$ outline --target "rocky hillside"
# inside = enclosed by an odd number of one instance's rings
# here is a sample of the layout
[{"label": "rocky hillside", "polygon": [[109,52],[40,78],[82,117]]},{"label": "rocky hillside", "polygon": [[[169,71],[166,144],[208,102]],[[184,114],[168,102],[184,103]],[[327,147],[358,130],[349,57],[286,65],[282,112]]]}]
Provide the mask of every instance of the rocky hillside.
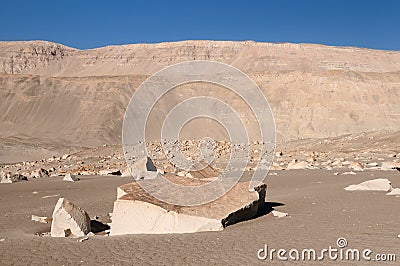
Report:
[{"label": "rocky hillside", "polygon": [[177,63],[190,60],[213,60],[223,62],[234,66],[249,74],[253,73],[275,71],[275,72],[292,71],[315,73],[336,70],[360,72],[400,72],[400,53],[393,51],[383,51],[350,47],[333,47],[309,44],[269,43],[217,41],[188,41],[154,44],[137,44],[105,47],[96,49],[82,50],[73,49],[59,44],[39,41],[31,42],[0,42],[0,58],[1,72],[8,73],[34,74],[44,76],[91,76],[140,74],[149,75],[166,66]]},{"label": "rocky hillside", "polygon": [[187,41],[172,43],[124,45],[85,50],[80,50],[49,42],[34,41],[30,42],[0,42],[0,120],[0,139],[15,138],[64,145],[96,146],[105,143],[120,143],[121,125],[125,108],[133,92],[148,76],[166,66],[189,60],[216,60],[233,65],[252,77],[264,92],[272,107],[277,125],[278,137],[282,140],[331,137],[347,134],[383,130],[396,131],[400,129],[400,52],[363,49],[348,47],[333,47],[309,44],[280,44],[244,42]]},{"label": "rocky hillside", "polygon": [[0,42],[0,73],[17,74],[32,71],[34,72],[56,62],[64,59],[70,55],[76,50],[60,44],[42,41],[34,41],[24,42]]}]

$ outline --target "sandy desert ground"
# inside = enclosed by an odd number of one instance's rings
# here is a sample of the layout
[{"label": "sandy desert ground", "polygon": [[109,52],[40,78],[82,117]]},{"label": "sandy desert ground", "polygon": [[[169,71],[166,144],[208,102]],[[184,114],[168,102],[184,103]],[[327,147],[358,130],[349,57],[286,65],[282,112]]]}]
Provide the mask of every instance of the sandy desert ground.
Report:
[{"label": "sandy desert ground", "polygon": [[[224,231],[191,234],[107,236],[94,236],[83,242],[67,238],[61,239],[37,236],[35,233],[49,230],[50,225],[40,224],[30,221],[31,214],[50,216],[59,196],[44,198],[45,196],[58,195],[68,198],[86,210],[91,217],[98,215],[100,220],[107,221],[107,213],[112,212],[112,204],[116,196],[116,186],[129,182],[131,178],[92,176],[84,176],[80,182],[72,183],[61,182],[62,177],[36,179],[32,181],[0,185],[1,196],[0,207],[1,213],[0,222],[1,238],[6,240],[0,242],[2,265],[19,264],[23,265],[40,264],[60,265],[77,264],[89,265],[100,264],[117,265],[148,264],[152,265],[213,264],[247,265],[252,264],[274,264],[280,261],[261,261],[257,259],[257,251],[266,244],[273,248],[297,249],[310,248],[320,250],[331,245],[335,247],[337,238],[345,236],[351,248],[369,248],[375,252],[395,254],[400,254],[398,218],[400,214],[399,197],[387,196],[385,192],[348,192],[342,189],[351,184],[374,178],[384,177],[392,180],[394,187],[400,187],[399,172],[367,171],[354,176],[334,175],[332,171],[320,170],[292,170],[290,171],[276,171],[278,175],[266,178],[269,187],[267,201],[274,210],[289,213],[288,217],[278,218],[269,213],[263,216],[227,227]],[[326,258],[322,263],[326,265],[360,265],[367,262],[356,262],[330,261]]]},{"label": "sandy desert ground", "polygon": [[[374,253],[397,254],[397,262],[386,262],[381,264],[397,265],[400,257],[399,195],[388,195],[383,191],[345,191],[344,187],[373,179],[388,178],[394,188],[400,188],[400,172],[391,168],[400,167],[400,52],[304,44],[236,42],[190,41],[171,43],[124,45],[85,50],[80,50],[49,42],[34,41],[30,42],[0,42],[0,173],[18,173],[28,177],[28,181],[0,185],[0,256],[2,265],[71,265],[80,264],[135,265],[139,264],[162,265],[211,264],[246,265],[283,263],[277,259],[264,261],[257,258],[257,253],[266,243],[270,249],[320,249],[337,246],[337,239],[344,236],[350,248],[371,249]],[[215,60],[235,66],[254,79],[268,99],[275,117],[277,133],[277,147],[271,173],[264,179],[267,186],[267,207],[258,217],[229,226],[222,231],[182,234],[108,236],[105,232],[100,232],[81,242],[75,238],[53,238],[48,236],[50,225],[31,221],[31,215],[51,216],[57,200],[63,196],[89,213],[91,219],[108,224],[119,185],[132,182],[132,178],[109,173],[126,169],[121,143],[121,129],[125,109],[133,92],[150,75],[166,66],[188,60]],[[225,100],[238,111],[246,111],[246,106],[232,95],[217,86],[211,90],[198,84],[190,88],[177,88],[158,108],[162,116],[174,105],[186,97],[205,94]],[[206,135],[217,138],[223,136],[218,127],[193,124],[186,129],[186,136],[196,138]],[[148,145],[156,168],[166,172],[178,172],[159,152],[159,145],[154,141]],[[377,265],[373,262],[332,261],[326,258],[310,264],[335,265]],[[221,139],[217,147],[222,165],[229,151],[229,145]],[[68,172],[82,179],[77,182],[61,181]],[[287,213],[286,217],[276,218],[271,211]],[[192,157],[193,142],[185,152]],[[157,130],[159,122],[156,118],[151,130]],[[252,147],[251,157],[257,158],[256,148]],[[249,165],[245,175],[250,175],[253,165]]]}]

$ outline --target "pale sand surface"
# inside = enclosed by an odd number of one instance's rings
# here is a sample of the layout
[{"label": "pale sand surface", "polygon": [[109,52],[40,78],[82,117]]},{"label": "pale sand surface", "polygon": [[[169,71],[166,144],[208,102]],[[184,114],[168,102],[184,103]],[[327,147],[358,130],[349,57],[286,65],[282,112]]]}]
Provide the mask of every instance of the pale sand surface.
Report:
[{"label": "pale sand surface", "polygon": [[[370,179],[387,178],[392,181],[394,189],[400,187],[400,174],[395,171],[373,171],[386,163],[400,163],[400,107],[399,103],[400,65],[400,52],[306,44],[238,42],[190,41],[170,43],[112,46],[87,50],[78,50],[50,42],[35,41],[31,42],[0,42],[0,171],[29,175],[41,167],[58,177],[32,178],[27,182],[0,185],[0,241],[0,264],[50,265],[87,264],[116,265],[155,264],[160,265],[211,264],[230,265],[273,264],[279,261],[258,261],[255,253],[267,243],[271,248],[313,248],[317,250],[336,245],[337,237],[346,237],[350,248],[369,248],[376,252],[396,253],[400,261],[399,197],[387,196],[385,192],[347,192],[344,188]],[[279,218],[269,214],[228,227],[222,232],[170,235],[95,236],[81,243],[74,239],[41,238],[34,233],[49,230],[50,225],[31,222],[31,215],[50,216],[59,197],[64,197],[87,211],[91,217],[98,215],[101,222],[110,222],[108,215],[116,198],[116,188],[133,179],[108,176],[83,176],[81,181],[74,183],[61,181],[64,174],[96,174],[105,169],[126,170],[126,165],[120,144],[122,123],[127,104],[137,87],[150,75],[166,66],[194,59],[219,61],[235,66],[251,77],[267,97],[275,117],[278,146],[274,169],[289,168],[290,164],[298,163],[317,169],[334,169],[333,171],[319,170],[279,171],[279,176],[269,176],[267,201],[285,204],[275,209],[291,216]],[[158,102],[155,114],[150,117],[149,131],[157,133],[162,121],[169,110],[186,98],[198,96],[210,96],[227,102],[234,110],[244,114],[249,111],[247,105],[231,92],[218,86],[192,84],[188,86],[179,86]],[[182,139],[200,139],[206,135],[220,141],[225,136],[217,125],[201,120],[182,128]],[[152,142],[150,151],[157,168],[176,173],[156,151],[157,145]],[[352,175],[333,175],[354,170],[349,167],[356,162],[368,170]],[[248,133],[254,135],[254,117],[248,116]],[[222,156],[218,159],[225,162],[229,149],[221,145]],[[320,265],[342,265],[347,263],[324,260]],[[255,149],[259,148],[253,145],[251,155],[256,158]],[[366,262],[357,262],[352,265],[362,265]]]},{"label": "pale sand surface", "polygon": [[[271,213],[249,221],[227,227],[224,231],[204,233],[163,235],[131,235],[110,237],[106,236],[95,236],[81,243],[74,239],[41,237],[33,235],[35,232],[48,230],[51,226],[30,221],[31,215],[50,216],[59,197],[41,198],[45,196],[60,194],[86,210],[91,217],[98,214],[100,221],[107,221],[107,214],[112,211],[113,202],[116,196],[116,187],[132,180],[130,178],[112,177],[83,177],[81,181],[74,183],[61,182],[62,177],[35,179],[25,182],[0,185],[0,239],[6,239],[0,243],[1,265],[21,265],[43,264],[54,265],[83,264],[129,265],[141,264],[162,265],[203,264],[247,265],[254,264],[275,264],[279,261],[258,261],[256,252],[266,244],[272,248],[298,249],[311,248],[318,250],[331,246],[336,247],[336,238],[343,237],[347,238],[349,248],[369,248],[376,252],[396,253],[400,257],[400,229],[398,223],[400,212],[399,197],[387,196],[385,192],[347,192],[343,188],[352,184],[375,178],[387,178],[391,180],[394,187],[400,187],[400,176],[398,172],[366,171],[353,176],[334,176],[333,171],[317,170],[293,170],[291,171],[277,171],[280,175],[267,177],[268,191],[267,202],[282,203],[275,210],[289,213],[290,217],[276,218]],[[326,259],[320,265],[341,265],[345,263],[340,261],[335,263]],[[361,261],[352,265],[369,264]]]}]

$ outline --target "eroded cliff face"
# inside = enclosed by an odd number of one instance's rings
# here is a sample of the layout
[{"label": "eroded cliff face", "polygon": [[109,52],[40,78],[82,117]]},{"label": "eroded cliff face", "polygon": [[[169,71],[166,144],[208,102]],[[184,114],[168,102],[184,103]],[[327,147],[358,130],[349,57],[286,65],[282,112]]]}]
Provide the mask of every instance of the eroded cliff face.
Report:
[{"label": "eroded cliff face", "polygon": [[11,74],[18,74],[37,70],[45,67],[63,59],[75,51],[75,49],[67,47],[63,45],[44,41],[32,41],[26,42],[20,41],[22,42],[0,42],[0,72]]},{"label": "eroded cliff face", "polygon": [[344,70],[360,72],[395,72],[400,71],[400,53],[393,51],[385,51],[347,47],[336,47],[308,44],[270,43],[215,41],[188,41],[154,44],[136,44],[116,46],[109,46],[95,49],[81,50],[70,48],[63,45],[41,41],[33,41],[29,42],[0,42],[0,57],[1,73],[20,73],[47,76],[85,76],[141,74],[150,75],[161,68],[173,64],[190,60],[213,60],[223,62],[234,66],[249,74],[254,72],[281,71],[323,72],[329,70]]},{"label": "eroded cliff face", "polygon": [[[0,92],[0,137],[38,138],[44,141],[69,145],[94,146],[105,143],[120,143],[121,126],[125,109],[134,90],[150,75],[166,66],[189,60],[215,60],[233,65],[252,77],[264,92],[273,110],[276,122],[278,137],[282,140],[329,137],[378,130],[400,130],[400,52],[371,50],[347,47],[345,48],[306,44],[278,44],[247,42],[188,41],[173,43],[125,45],[86,50],[80,50],[49,42],[34,41],[30,42],[0,42]],[[232,99],[226,99],[226,94],[217,92],[215,96],[231,103],[240,110],[244,110],[241,105]],[[187,96],[194,95],[189,90]]]}]

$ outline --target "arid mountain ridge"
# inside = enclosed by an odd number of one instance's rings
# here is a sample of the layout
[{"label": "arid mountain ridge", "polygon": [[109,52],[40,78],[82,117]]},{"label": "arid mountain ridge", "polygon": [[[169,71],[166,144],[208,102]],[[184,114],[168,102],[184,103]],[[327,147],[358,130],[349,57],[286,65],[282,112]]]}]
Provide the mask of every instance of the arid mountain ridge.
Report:
[{"label": "arid mountain ridge", "polygon": [[387,131],[394,132],[400,130],[400,51],[386,51],[349,47],[336,47],[308,44],[240,42],[222,41],[188,41],[153,44],[135,44],[80,50],[54,43],[42,41],[0,42],[0,137],[4,140],[27,141],[64,146],[94,146],[106,143],[120,143],[122,119],[126,107],[135,89],[151,74],[169,65],[190,60],[215,60],[235,66],[253,78],[265,94],[274,112],[279,140],[283,141],[308,138],[321,138],[375,131]]},{"label": "arid mountain ridge", "polygon": [[160,68],[179,62],[191,60],[211,60],[220,61],[235,66],[246,72],[283,71],[294,71],[317,72],[333,70],[342,70],[362,72],[400,72],[400,51],[387,51],[350,47],[338,47],[310,44],[274,43],[260,43],[249,41],[242,42],[224,41],[187,41],[152,44],[134,44],[115,46],[108,46],[94,49],[80,50],[72,48],[59,44],[43,41],[20,42],[0,42],[0,71],[4,73],[17,74],[32,74],[44,76],[87,76],[126,75],[137,74],[150,75]]}]

